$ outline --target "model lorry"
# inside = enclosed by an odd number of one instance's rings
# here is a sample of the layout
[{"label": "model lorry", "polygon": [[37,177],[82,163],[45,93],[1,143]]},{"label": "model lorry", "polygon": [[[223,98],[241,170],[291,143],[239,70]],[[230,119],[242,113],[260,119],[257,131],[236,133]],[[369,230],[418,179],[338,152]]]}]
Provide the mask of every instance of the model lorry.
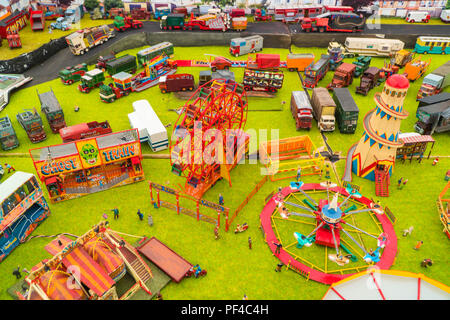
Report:
[{"label": "model lorry", "polygon": [[335,88],[333,92],[333,99],[336,104],[336,118],[340,132],[343,133],[354,133],[356,129],[358,120],[359,113],[359,109],[354,100],[348,88]]},{"label": "model lorry", "polygon": [[333,78],[331,82],[327,87],[328,89],[341,88],[346,87],[352,84],[355,70],[356,70],[356,65],[354,64],[346,63],[342,63],[336,70],[334,74]]},{"label": "model lorry", "polygon": [[306,53],[308,54],[294,54],[290,53],[287,55],[286,62],[286,68],[290,71],[297,71],[297,72],[301,71],[303,72],[310,64],[314,62],[314,54]]},{"label": "model lorry", "polygon": [[58,17],[56,20],[56,22],[52,22],[50,26],[52,30],[53,29],[57,29],[60,30],[65,31],[70,29],[70,23],[65,20],[66,19],[62,17]]},{"label": "model lorry", "polygon": [[358,93],[367,96],[368,92],[373,88],[379,84],[380,73],[380,69],[376,67],[369,67],[363,74],[360,80],[360,84],[356,89],[356,93]]},{"label": "model lorry", "polygon": [[26,110],[17,114],[16,118],[20,125],[23,127],[32,143],[37,143],[43,141],[47,138],[46,134],[43,128],[43,123],[41,118],[36,109],[31,110]]},{"label": "model lorry", "polygon": [[71,4],[65,11],[64,18],[65,16],[66,21],[72,24],[77,23],[80,21],[84,14],[83,4]]},{"label": "model lorry", "polygon": [[431,17],[431,15],[426,11],[409,11],[406,16],[405,18],[406,22],[413,23],[417,22],[421,22],[428,23]]},{"label": "model lorry", "polygon": [[403,67],[409,62],[411,61],[413,57],[413,53],[407,50],[403,49],[395,53],[394,59],[394,63],[396,66]]},{"label": "model lorry", "polygon": [[114,19],[113,26],[114,24],[114,30],[119,32],[123,32],[127,30],[134,29],[139,29],[143,27],[143,23],[140,21],[127,16],[125,17],[120,16],[116,16]]},{"label": "model lorry", "polygon": [[128,72],[135,73],[137,69],[137,65],[136,58],[135,56],[129,55],[128,54],[123,56],[107,61],[105,65],[105,68],[109,75],[114,75],[121,72]]},{"label": "model lorry", "polygon": [[417,132],[423,135],[431,135],[436,132],[436,133],[440,133],[445,132],[450,130],[450,100],[445,101],[423,107],[417,109],[416,116],[418,120],[414,127]]},{"label": "model lorry", "polygon": [[417,58],[412,61],[408,62],[405,66],[404,72],[409,81],[414,81],[418,79],[426,72],[428,67],[431,62],[431,59],[427,60],[429,61],[424,61],[418,58]]},{"label": "model lorry", "polygon": [[168,6],[163,6],[165,7],[159,7],[155,9],[154,16],[155,19],[159,20],[164,16],[166,16],[172,12]]},{"label": "model lorry", "polygon": [[183,29],[185,24],[185,15],[183,14],[176,13],[172,13],[162,17],[160,20],[160,29],[163,30]]},{"label": "model lorry", "polygon": [[252,36],[241,38],[235,38],[231,39],[230,44],[229,52],[236,57],[250,53],[254,53],[263,49],[263,37],[259,35]]},{"label": "model lorry", "polygon": [[33,31],[37,31],[40,30],[40,31],[44,30],[45,26],[45,20],[44,16],[43,11],[39,10],[40,11],[31,11],[30,14],[30,22],[31,28]]},{"label": "model lorry", "polygon": [[434,95],[439,93],[450,84],[450,61],[447,61],[446,63],[438,68],[430,74],[427,75],[423,80],[422,86],[420,88],[416,100],[420,99],[427,96]]},{"label": "model lorry", "polygon": [[19,141],[16,134],[11,122],[11,121],[8,116],[7,116],[0,118],[0,143],[2,150],[6,151],[9,150],[13,149],[19,146]]},{"label": "model lorry", "polygon": [[41,94],[38,93],[39,100],[41,104],[41,110],[45,115],[47,119],[51,129],[53,133],[58,133],[60,129],[65,127],[66,123],[64,118],[64,114],[62,109],[53,91],[51,90]]},{"label": "model lorry", "polygon": [[359,77],[363,72],[369,68],[371,61],[372,58],[369,56],[360,56],[358,57],[357,57],[356,61],[352,62],[356,67],[354,74],[354,77]]},{"label": "model lorry", "polygon": [[364,28],[365,22],[365,18],[357,14],[348,12],[346,13],[332,12],[328,12],[314,17],[306,17],[301,20],[301,27],[302,31],[307,32],[362,32]]},{"label": "model lorry", "polygon": [[84,76],[81,77],[81,84],[78,85],[78,90],[81,92],[85,93],[89,93],[93,88],[98,87],[103,84],[103,82],[105,79],[104,72],[98,69],[93,69],[93,70],[86,72]]},{"label": "model lorry", "polygon": [[311,101],[313,109],[314,116],[318,123],[318,127],[320,131],[335,131],[335,113],[336,105],[334,101],[330,95],[327,89],[322,87],[313,88]]},{"label": "model lorry", "polygon": [[160,78],[159,87],[162,93],[173,92],[184,91],[188,90],[189,91],[193,91],[195,84],[193,75],[189,74],[174,74],[172,75],[163,76]]},{"label": "model lorry", "polygon": [[86,53],[91,48],[102,44],[107,41],[114,36],[113,29],[109,28],[106,24],[102,26],[88,28],[76,31],[65,38],[71,51],[75,55],[80,55]]},{"label": "model lorry", "polygon": [[183,30],[191,30],[195,28],[202,30],[216,30],[225,32],[231,27],[230,23],[231,23],[229,16],[226,14],[222,13],[215,15],[211,15],[209,14],[198,17],[194,17],[191,11],[191,15],[189,20],[185,22]]},{"label": "model lorry", "polygon": [[115,53],[110,55],[104,56],[100,56],[97,58],[97,62],[95,66],[95,68],[100,69],[104,71],[106,71],[106,63],[111,60],[116,59]]},{"label": "model lorry", "polygon": [[258,53],[255,55],[249,55],[246,63],[246,67],[249,69],[264,70],[271,70],[276,71],[279,69],[280,65],[280,55],[278,54],[266,54]]},{"label": "model lorry", "polygon": [[254,19],[256,21],[272,21],[272,15],[269,15],[267,14],[265,9],[257,9],[255,10]]},{"label": "model lorry", "polygon": [[305,129],[310,130],[312,126],[313,110],[306,92],[304,91],[292,91],[291,96],[290,106],[292,115],[295,121],[297,132],[301,129]]},{"label": "model lorry", "polygon": [[216,72],[214,71],[221,70],[228,70],[232,65],[231,59],[230,61],[229,59],[219,56],[218,56],[214,58],[214,60],[210,62],[210,65],[211,71]]},{"label": "model lorry", "polygon": [[326,55],[322,54],[320,59],[315,63],[311,63],[311,65],[306,68],[304,73],[305,77],[304,80],[303,85],[308,88],[314,88],[321,79],[325,76],[329,69],[329,65],[330,59],[328,55]]},{"label": "model lorry", "polygon": [[244,73],[243,82],[245,91],[266,91],[274,93],[282,87],[284,76],[285,75],[281,72],[269,70],[258,70],[245,68]]},{"label": "model lorry", "polygon": [[58,75],[64,85],[70,85],[75,82],[80,81],[81,78],[88,70],[86,62],[75,66],[71,66],[67,67],[59,72]]},{"label": "model lorry", "polygon": [[70,142],[102,135],[112,133],[112,130],[107,120],[101,123],[94,121],[92,122],[79,124],[63,128],[58,131],[64,143]]}]

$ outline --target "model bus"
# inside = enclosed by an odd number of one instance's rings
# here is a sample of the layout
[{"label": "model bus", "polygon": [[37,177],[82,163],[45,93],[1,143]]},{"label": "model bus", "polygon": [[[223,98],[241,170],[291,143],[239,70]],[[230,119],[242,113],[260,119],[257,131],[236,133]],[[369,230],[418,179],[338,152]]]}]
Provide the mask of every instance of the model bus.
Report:
[{"label": "model bus", "polygon": [[137,53],[137,57],[138,61],[140,67],[145,65],[147,63],[154,58],[163,54],[170,57],[174,54],[174,51],[173,44],[169,42],[163,42],[141,50]]},{"label": "model bus", "polygon": [[432,53],[433,54],[450,54],[450,37],[441,37],[423,36],[418,37],[414,48],[414,52],[422,54]]}]

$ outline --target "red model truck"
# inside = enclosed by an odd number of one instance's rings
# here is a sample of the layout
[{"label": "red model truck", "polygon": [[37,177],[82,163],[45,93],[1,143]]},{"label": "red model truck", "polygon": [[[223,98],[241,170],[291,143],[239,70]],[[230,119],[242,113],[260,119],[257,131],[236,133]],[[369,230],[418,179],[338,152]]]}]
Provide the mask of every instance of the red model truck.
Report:
[{"label": "red model truck", "polygon": [[107,120],[101,123],[94,121],[92,122],[79,124],[63,128],[58,131],[64,143],[70,142],[74,141],[106,134],[113,132]]},{"label": "red model truck", "polygon": [[187,90],[192,91],[194,88],[195,84],[193,75],[189,74],[174,74],[172,75],[162,76],[160,79],[159,88],[162,93],[172,92],[185,91]]},{"label": "red model truck", "polygon": [[354,75],[356,69],[356,65],[354,64],[346,63],[342,63],[336,70],[333,78],[331,82],[327,87],[329,89],[346,87],[352,84]]},{"label": "red model truck", "polygon": [[40,11],[31,11],[30,16],[30,24],[33,31],[42,30],[44,30],[45,22],[43,11],[39,10]]}]

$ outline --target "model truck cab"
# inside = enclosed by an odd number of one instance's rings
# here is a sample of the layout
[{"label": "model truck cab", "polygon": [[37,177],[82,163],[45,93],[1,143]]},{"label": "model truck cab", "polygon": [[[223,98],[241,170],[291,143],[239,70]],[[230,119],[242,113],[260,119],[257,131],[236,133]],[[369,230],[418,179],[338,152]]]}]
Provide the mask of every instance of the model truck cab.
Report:
[{"label": "model truck cab", "polygon": [[369,67],[363,74],[360,80],[360,84],[356,89],[356,93],[362,94],[366,96],[371,89],[378,85],[381,70],[379,68],[375,67]]},{"label": "model truck cab", "polygon": [[312,105],[315,117],[318,122],[318,127],[320,131],[335,131],[335,113],[336,105],[334,101],[330,95],[327,89],[322,87],[318,87],[313,89],[312,96]]},{"label": "model truck cab", "polygon": [[431,17],[428,11],[409,11],[406,16],[405,19],[408,22],[412,23],[419,22],[423,22],[428,23]]},{"label": "model truck cab", "polygon": [[88,70],[86,62],[75,66],[66,67],[66,68],[60,71],[58,75],[64,85],[70,85],[75,82],[80,81],[81,78]]},{"label": "model truck cab", "polygon": [[333,99],[336,104],[336,121],[337,119],[339,129],[341,133],[354,133],[356,129],[358,120],[359,113],[359,109],[354,100],[348,88],[335,88],[333,94]]},{"label": "model truck cab", "polygon": [[103,71],[102,71],[98,69],[93,69],[93,70],[86,72],[86,74],[85,75],[81,77],[81,83],[78,87],[79,91],[83,92],[84,93],[89,93],[91,89],[92,89],[101,85],[102,85],[105,78]]},{"label": "model truck cab", "polygon": [[32,143],[37,143],[46,140],[46,134],[43,128],[43,124],[42,120],[40,116],[35,109],[32,110],[26,110],[23,112],[17,114],[17,119],[21,126],[23,127]]},{"label": "model truck cab", "polygon": [[194,88],[195,84],[193,75],[189,74],[174,74],[160,77],[159,88],[163,94],[164,93],[170,92],[187,91],[185,90],[192,91]]},{"label": "model truck cab", "polygon": [[236,57],[250,53],[254,53],[263,49],[263,37],[258,35],[253,35],[255,36],[251,36],[243,38],[235,38],[231,39],[230,44],[229,52]]},{"label": "model truck cab", "polygon": [[444,80],[442,76],[431,73],[424,77],[423,81],[418,93],[416,101],[417,100],[427,96],[431,96],[437,94],[441,92],[441,87]]},{"label": "model truck cab", "polygon": [[333,78],[331,83],[326,87],[329,89],[346,87],[352,84],[353,80],[354,73],[356,69],[356,65],[354,64],[346,63],[342,63],[336,70]]},{"label": "model truck cab", "polygon": [[101,122],[93,121],[94,122],[83,123],[63,128],[58,131],[64,143],[97,136],[112,133],[112,130],[108,122],[108,121]]},{"label": "model truck cab", "polygon": [[217,70],[227,70],[232,66],[232,62],[230,60],[223,57],[217,56],[210,64],[211,69],[214,73]]},{"label": "model truck cab", "polygon": [[2,150],[6,151],[9,150],[13,149],[19,146],[19,141],[16,134],[11,122],[11,121],[7,115],[6,117],[4,117],[0,118],[0,143]]},{"label": "model truck cab", "polygon": [[166,16],[172,12],[168,6],[163,6],[165,7],[159,7],[155,9],[154,16],[155,19],[159,20],[164,16]]},{"label": "model truck cab", "polygon": [[291,111],[292,115],[296,123],[296,127],[297,131],[301,129],[305,129],[310,130],[312,126],[313,110],[306,92],[304,91],[292,91],[291,96],[291,103],[290,101]]}]

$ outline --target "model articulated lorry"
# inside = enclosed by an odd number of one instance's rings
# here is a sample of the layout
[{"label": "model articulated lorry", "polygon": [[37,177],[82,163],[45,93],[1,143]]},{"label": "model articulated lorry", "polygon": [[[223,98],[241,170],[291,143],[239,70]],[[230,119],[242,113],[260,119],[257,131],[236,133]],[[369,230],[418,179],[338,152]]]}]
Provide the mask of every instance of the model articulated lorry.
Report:
[{"label": "model articulated lorry", "polygon": [[107,41],[114,36],[113,29],[108,27],[107,25],[103,25],[103,26],[88,28],[76,31],[65,38],[71,51],[75,55],[79,55],[83,54],[89,50],[89,49],[102,44]]},{"label": "model articulated lorry", "polygon": [[332,82],[326,87],[329,89],[346,87],[352,84],[353,80],[354,73],[356,69],[356,65],[354,64],[346,63],[342,63],[336,70],[333,77]]},{"label": "model articulated lorry", "polygon": [[444,64],[431,73],[426,76],[423,81],[422,85],[419,90],[416,100],[420,99],[427,96],[431,96],[439,93],[450,84],[450,61],[448,61]]},{"label": "model articulated lorry", "polygon": [[114,19],[113,26],[114,24],[114,30],[119,32],[123,32],[127,30],[134,29],[139,29],[143,27],[143,23],[141,21],[133,19],[134,18],[128,17],[116,16]]},{"label": "model articulated lorry", "polygon": [[314,113],[314,116],[318,123],[318,127],[320,131],[335,131],[335,115],[336,105],[329,93],[327,89],[322,87],[313,88],[311,101]]},{"label": "model articulated lorry", "polygon": [[78,65],[74,66],[67,67],[64,69],[60,71],[58,75],[64,85],[70,85],[75,82],[80,81],[81,77],[88,71],[86,62]]}]

